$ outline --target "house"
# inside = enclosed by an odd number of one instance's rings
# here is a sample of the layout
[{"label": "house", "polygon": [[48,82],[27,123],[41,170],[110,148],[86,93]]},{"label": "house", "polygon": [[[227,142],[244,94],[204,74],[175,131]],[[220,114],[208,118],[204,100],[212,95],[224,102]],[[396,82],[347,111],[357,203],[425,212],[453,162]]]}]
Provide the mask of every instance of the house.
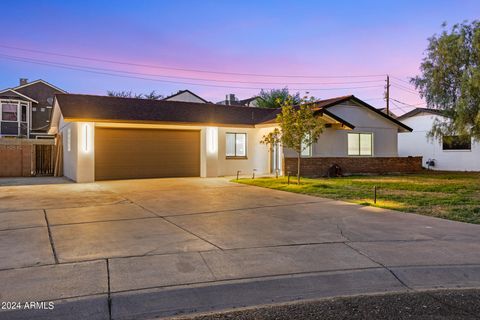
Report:
[{"label": "house", "polygon": [[181,101],[185,102],[204,103],[208,103],[208,101],[197,95],[189,90],[181,90],[176,93],[166,97],[161,100],[168,101]]},{"label": "house", "polygon": [[46,138],[53,138],[53,136],[47,134],[49,128],[54,96],[59,93],[65,93],[65,91],[41,79],[31,82],[26,79],[22,78],[18,86],[13,88],[8,88],[0,91],[0,102],[1,106],[0,121],[0,137]]},{"label": "house", "polygon": [[423,157],[423,165],[434,170],[461,171],[480,171],[480,144],[472,139],[464,141],[455,136],[446,136],[441,139],[431,139],[427,137],[427,133],[431,130],[433,124],[436,119],[445,120],[440,110],[424,108],[417,108],[397,118],[413,129],[411,133],[405,134],[399,137],[399,154],[403,156],[407,156],[411,155]]},{"label": "house", "polygon": [[258,99],[262,99],[260,97],[256,96],[249,98],[241,100],[236,97],[235,94],[227,94],[225,100],[224,100],[217,102],[217,104],[226,105],[246,106],[247,107],[258,107],[258,102],[257,104]]},{"label": "house", "polygon": [[[234,175],[239,171],[243,174],[282,172],[292,156],[292,150],[283,150],[281,146],[268,146],[260,143],[261,138],[279,125],[274,121],[281,110],[194,102],[138,99],[74,94],[56,94],[50,132],[60,135],[62,144],[64,175],[77,182],[90,182],[98,180],[138,178],[199,176],[212,177]],[[326,128],[317,144],[302,154],[305,159],[324,163],[326,158],[361,164],[372,159],[376,164],[368,164],[363,166],[373,170],[388,159],[388,171],[403,166],[404,170],[410,170],[416,164],[404,165],[406,160],[397,157],[397,133],[411,131],[409,127],[372,107],[354,96],[346,96],[316,102],[316,114],[322,118]],[[396,159],[402,164],[396,166]]]},{"label": "house", "polygon": [[385,107],[381,107],[383,108],[378,108],[380,111],[385,113],[394,118],[397,118],[397,115],[390,110],[389,109],[387,113],[387,108]]}]

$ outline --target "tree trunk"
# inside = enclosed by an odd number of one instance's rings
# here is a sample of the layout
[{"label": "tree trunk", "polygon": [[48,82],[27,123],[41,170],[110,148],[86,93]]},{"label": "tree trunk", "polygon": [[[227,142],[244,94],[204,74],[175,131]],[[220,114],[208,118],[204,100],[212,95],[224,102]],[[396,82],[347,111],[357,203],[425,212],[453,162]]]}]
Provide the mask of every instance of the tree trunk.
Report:
[{"label": "tree trunk", "polygon": [[300,166],[301,156],[299,152],[297,155],[297,184],[300,184]]}]

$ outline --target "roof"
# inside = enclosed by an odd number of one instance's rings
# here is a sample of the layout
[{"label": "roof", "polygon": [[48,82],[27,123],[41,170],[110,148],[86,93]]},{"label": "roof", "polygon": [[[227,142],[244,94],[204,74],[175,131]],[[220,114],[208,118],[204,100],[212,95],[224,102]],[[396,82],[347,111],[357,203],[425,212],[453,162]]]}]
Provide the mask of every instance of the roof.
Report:
[{"label": "roof", "polygon": [[413,129],[404,124],[397,119],[390,116],[353,95],[346,95],[348,96],[343,96],[324,100],[316,101],[312,103],[316,105],[315,106],[320,108],[327,109],[335,105],[348,101],[353,101],[358,104],[374,112],[390,121],[394,123],[398,126],[408,131],[413,131]]},{"label": "roof", "polygon": [[[148,122],[185,123],[252,126],[259,124],[271,124],[276,122],[277,115],[281,112],[280,108],[275,109],[229,105],[221,105],[210,103],[200,103],[177,101],[128,98],[75,94],[57,94],[55,97],[61,112],[66,121],[95,121]],[[351,129],[355,126],[330,112],[328,108],[343,102],[352,101],[371,110],[406,130],[413,131],[408,126],[389,116],[352,95],[350,95],[313,102],[317,113],[324,115]]]},{"label": "roof", "polygon": [[176,93],[166,97],[160,100],[167,100],[173,97],[180,95],[184,93],[188,93],[203,101],[203,102],[208,103],[208,101],[201,97],[191,91],[187,89],[185,90],[181,90]]},{"label": "roof", "polygon": [[243,125],[252,126],[267,119],[274,119],[278,110],[252,107],[218,105],[210,103],[196,103],[190,102],[157,100],[101,96],[74,94],[57,94],[56,99],[65,120],[80,120],[111,121],[156,122],[196,123],[203,124]]},{"label": "roof", "polygon": [[[393,118],[397,118],[398,116],[390,110],[388,111],[388,115],[392,116]],[[387,113],[387,108],[385,107],[381,107],[383,108],[379,108],[377,109],[383,112],[383,113]]]},{"label": "roof", "polygon": [[42,79],[37,79],[37,80],[29,82],[25,83],[27,84],[20,85],[11,89],[16,90],[22,88],[38,83],[42,83],[48,86],[49,86],[54,89],[63,93],[67,93],[66,91],[57,87]]},{"label": "roof", "polygon": [[407,118],[412,117],[418,114],[423,113],[429,113],[431,114],[444,116],[444,114],[442,110],[429,108],[416,108],[398,117],[398,119],[402,119],[402,120]]},{"label": "roof", "polygon": [[0,90],[0,95],[6,92],[11,92],[17,95],[34,103],[38,103],[39,102],[25,95],[18,92],[13,89],[6,89],[1,91]]}]

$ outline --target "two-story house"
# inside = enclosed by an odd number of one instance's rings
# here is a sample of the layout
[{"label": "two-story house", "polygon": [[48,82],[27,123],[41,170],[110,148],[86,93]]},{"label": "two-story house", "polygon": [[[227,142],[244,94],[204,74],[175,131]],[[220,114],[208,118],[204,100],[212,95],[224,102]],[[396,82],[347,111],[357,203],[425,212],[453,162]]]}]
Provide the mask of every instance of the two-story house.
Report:
[{"label": "two-story house", "polygon": [[40,138],[54,138],[47,133],[49,128],[53,102],[55,94],[60,93],[66,93],[65,91],[41,79],[30,82],[26,79],[22,77],[18,86],[13,88],[8,88],[0,91],[0,137]]}]

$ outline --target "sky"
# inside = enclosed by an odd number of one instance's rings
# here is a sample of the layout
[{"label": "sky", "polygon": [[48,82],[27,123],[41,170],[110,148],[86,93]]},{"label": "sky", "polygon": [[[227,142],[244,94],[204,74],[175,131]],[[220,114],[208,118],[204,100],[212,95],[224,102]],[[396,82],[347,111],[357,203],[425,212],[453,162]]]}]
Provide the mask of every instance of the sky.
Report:
[{"label": "sky", "polygon": [[392,111],[400,114],[424,103],[413,87],[407,83],[409,78],[419,74],[419,67],[430,36],[442,32],[441,24],[446,21],[448,25],[479,18],[480,4],[478,0],[436,1],[306,1],[262,1],[192,0],[160,1],[53,1],[3,0],[2,5],[9,10],[0,20],[0,88],[15,87],[19,78],[43,79],[71,93],[97,94],[104,95],[108,90],[146,93],[153,90],[166,96],[186,88],[211,101],[216,102],[224,99],[226,94],[233,93],[241,100],[255,95],[262,89],[287,87],[293,92],[323,98],[352,94],[377,107],[383,107],[385,102],[383,98],[386,74],[390,75],[391,84]]}]

